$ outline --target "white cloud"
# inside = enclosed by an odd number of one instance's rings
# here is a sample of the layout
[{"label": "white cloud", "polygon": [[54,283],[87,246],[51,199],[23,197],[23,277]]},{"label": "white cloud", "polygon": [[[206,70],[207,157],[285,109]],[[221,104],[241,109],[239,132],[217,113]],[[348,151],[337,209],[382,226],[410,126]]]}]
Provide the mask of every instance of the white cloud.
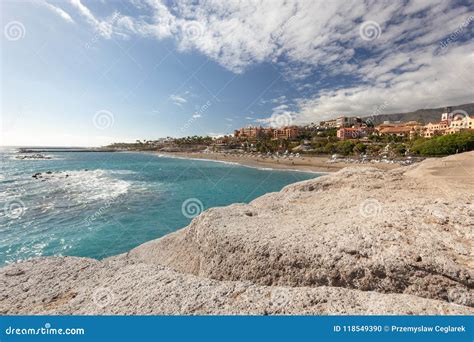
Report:
[{"label": "white cloud", "polygon": [[58,15],[66,21],[70,23],[74,23],[74,21],[70,15],[65,11],[64,10],[49,3],[45,1],[41,2],[40,3],[53,12]]},{"label": "white cloud", "polygon": [[103,20],[98,19],[89,9],[89,8],[82,4],[81,0],[70,0],[71,4],[74,6],[90,25],[94,27],[98,34],[105,38],[111,38],[115,34],[125,36],[117,25],[116,23],[120,17],[119,12],[114,12],[108,17]]},{"label": "white cloud", "polygon": [[171,94],[169,98],[175,105],[181,106],[185,103],[187,103],[187,100],[183,97],[175,94]]},{"label": "white cloud", "polygon": [[403,53],[395,54],[390,58],[380,63],[380,61],[367,61],[360,70],[367,80],[366,84],[335,90],[324,90],[309,98],[304,98],[297,100],[299,109],[297,118],[299,122],[310,122],[334,117],[343,114],[372,115],[383,105],[383,113],[390,113],[408,111],[424,108],[431,108],[473,102],[474,96],[472,91],[474,84],[474,77],[470,71],[474,69],[474,56],[473,44],[450,48],[444,55],[433,56],[431,52],[422,49],[413,55],[413,64],[418,67],[413,70],[400,73],[393,73],[391,67],[400,65],[396,62]]},{"label": "white cloud", "polygon": [[91,12],[88,8],[81,3],[81,0],[70,0],[71,4],[79,10],[80,14],[84,16],[89,22],[95,25],[97,25],[100,23],[99,22]]},{"label": "white cloud", "polygon": [[288,105],[284,104],[280,105],[279,105],[273,108],[273,111],[276,112],[280,113],[281,112],[285,112],[289,107]]},{"label": "white cloud", "polygon": [[286,103],[287,101],[287,99],[285,95],[281,95],[283,96],[280,96],[271,100],[272,103]]},{"label": "white cloud", "polygon": [[[358,1],[349,2],[337,1],[329,2],[300,0],[289,2],[285,0],[263,1],[259,2],[251,1],[230,0],[225,2],[210,0],[198,2],[178,1],[169,8],[160,0],[150,0],[134,1],[135,6],[143,11],[143,15],[132,17],[119,14],[116,20],[98,20],[80,0],[69,0],[88,21],[106,36],[110,36],[116,31],[128,30],[130,34],[151,35],[159,39],[172,36],[176,38],[181,49],[195,49],[213,59],[233,71],[240,72],[250,65],[267,60],[277,61],[282,56],[295,63],[302,63],[296,67],[305,75],[316,66],[324,65],[338,68],[351,60],[357,47],[381,51],[394,46],[404,39],[411,38],[410,42],[404,43],[407,47],[433,43],[449,33],[449,29],[455,29],[462,18],[473,12],[462,6],[452,9],[450,1],[411,1],[405,6],[403,2],[369,1],[364,2]],[[380,38],[368,45],[359,35],[359,28],[361,20],[372,20],[380,24],[382,31]]]},{"label": "white cloud", "polygon": [[176,33],[177,29],[177,18],[171,14],[168,8],[159,0],[146,0],[142,1],[133,1],[137,8],[146,11],[138,18],[132,17],[119,14],[115,24],[112,28],[117,32],[121,32],[121,34],[137,34],[143,36],[161,39],[169,37]]},{"label": "white cloud", "polygon": [[[277,106],[272,113],[290,114],[299,122],[314,121],[342,114],[368,114],[374,108],[385,102],[387,98],[394,99],[385,107],[385,112],[407,110],[473,101],[472,90],[473,86],[472,65],[474,46],[472,39],[456,39],[439,52],[440,42],[460,27],[474,12],[470,7],[443,0],[377,1],[340,1],[274,0],[270,1],[230,0],[224,2],[216,0],[204,0],[200,2],[181,1],[171,4],[158,0],[135,0],[131,2],[141,14],[134,17],[119,14],[99,19],[78,0],[70,0],[85,20],[104,37],[109,38],[115,35],[137,35],[157,38],[174,38],[179,49],[197,51],[236,73],[243,73],[249,66],[262,62],[270,62],[283,71],[285,77],[295,82],[295,88],[306,93],[294,102],[296,106],[294,111]],[[361,22],[374,21],[381,27],[378,38],[370,41],[364,40],[359,33]],[[311,95],[312,85],[305,79],[316,72],[323,77],[336,78],[331,84],[318,83],[317,91]],[[352,76],[352,83],[335,83],[340,76]],[[275,104],[286,104],[290,101],[284,96],[270,101]],[[472,38],[472,24],[459,34]],[[176,99],[174,104],[186,103]]]}]

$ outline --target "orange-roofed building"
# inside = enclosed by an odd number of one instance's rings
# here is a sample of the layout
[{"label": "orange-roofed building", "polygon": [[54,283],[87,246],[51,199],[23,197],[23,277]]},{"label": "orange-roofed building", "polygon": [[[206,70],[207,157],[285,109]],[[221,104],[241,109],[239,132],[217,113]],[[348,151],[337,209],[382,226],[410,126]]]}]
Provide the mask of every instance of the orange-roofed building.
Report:
[{"label": "orange-roofed building", "polygon": [[399,137],[412,138],[422,129],[422,125],[415,121],[410,121],[405,123],[387,124],[382,124],[376,127],[376,131],[377,131],[379,135],[387,135]]}]

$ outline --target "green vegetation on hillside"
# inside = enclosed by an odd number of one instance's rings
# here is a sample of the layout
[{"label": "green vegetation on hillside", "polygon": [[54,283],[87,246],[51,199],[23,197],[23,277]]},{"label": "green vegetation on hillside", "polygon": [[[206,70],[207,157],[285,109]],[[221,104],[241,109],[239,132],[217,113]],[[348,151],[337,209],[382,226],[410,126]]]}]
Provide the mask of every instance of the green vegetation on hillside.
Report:
[{"label": "green vegetation on hillside", "polygon": [[474,150],[474,131],[465,131],[456,134],[434,137],[430,139],[425,139],[421,138],[416,140],[412,143],[411,150],[413,153],[425,156],[429,156],[446,155],[464,152]]},{"label": "green vegetation on hillside", "polygon": [[[284,139],[274,140],[267,137],[252,141],[235,141],[228,144],[229,149],[240,149],[248,152],[273,153],[278,152],[282,153],[286,151],[307,154],[337,154],[345,156],[357,155],[399,157],[410,155],[417,156],[442,156],[474,150],[474,130],[468,130],[454,134],[434,137],[429,139],[418,137],[413,140],[401,137],[371,135],[366,140],[340,140],[333,135],[333,130],[327,130],[323,136],[317,132],[313,132],[308,136],[291,141]],[[132,150],[159,150],[163,148],[175,148],[189,150],[203,150],[207,148],[218,150],[213,144],[214,140],[210,137],[193,136],[174,139],[170,138],[155,141],[147,140],[138,140],[134,143],[118,143],[107,146],[109,148]]]},{"label": "green vegetation on hillside", "polygon": [[364,154],[371,155],[378,155],[386,145],[388,148],[388,152],[393,156],[417,155],[422,156],[437,156],[454,154],[474,150],[474,131],[464,131],[459,133],[448,135],[435,137],[428,139],[419,137],[415,140],[410,140],[399,137],[381,136],[373,136],[369,137],[369,142],[360,142],[348,140],[343,141],[323,140],[313,142],[312,146],[314,152],[332,154],[336,153],[347,156]]}]

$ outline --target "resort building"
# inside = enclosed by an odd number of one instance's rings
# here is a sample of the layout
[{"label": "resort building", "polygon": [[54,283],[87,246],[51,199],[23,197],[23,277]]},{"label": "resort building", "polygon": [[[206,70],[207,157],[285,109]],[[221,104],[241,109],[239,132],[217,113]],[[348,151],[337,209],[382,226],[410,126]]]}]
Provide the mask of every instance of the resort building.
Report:
[{"label": "resort building", "polygon": [[339,117],[331,120],[321,121],[319,124],[319,128],[325,128],[327,129],[332,128],[351,127],[355,125],[361,125],[363,120],[359,117],[353,117],[341,116]]},{"label": "resort building", "polygon": [[362,122],[362,120],[358,117],[351,117],[341,116],[336,119],[336,127],[340,128],[343,127],[351,127],[357,124],[361,124]]},{"label": "resort building", "polygon": [[288,127],[284,127],[277,129],[273,130],[273,138],[276,139],[292,139],[296,138],[299,134],[299,128],[296,126],[286,126]]},{"label": "resort building", "polygon": [[452,117],[452,107],[446,107],[445,112],[441,114],[441,121],[433,123],[429,122],[428,124],[423,127],[423,136],[426,138],[430,138],[434,136],[442,135],[446,135],[446,131],[449,127]]},{"label": "resort building", "polygon": [[377,126],[375,129],[379,135],[388,135],[396,137],[410,138],[411,139],[421,132],[423,128],[421,124],[415,121],[410,121],[405,123],[385,123]]},{"label": "resort building", "polygon": [[448,120],[444,120],[436,123],[429,123],[423,127],[424,131],[423,132],[423,136],[426,138],[430,138],[434,136],[443,135],[444,135],[446,131],[448,128]]},{"label": "resort building", "polygon": [[331,120],[321,121],[319,125],[322,128],[337,128],[337,123],[336,119]]},{"label": "resort building", "polygon": [[458,133],[463,130],[474,129],[474,117],[464,114],[465,115],[451,111],[451,107],[447,107],[445,112],[441,116],[441,121],[434,123],[429,123],[423,127],[423,136],[426,138],[430,138],[434,136],[444,135]]},{"label": "resort building", "polygon": [[239,138],[245,138],[252,139],[263,138],[267,137],[275,139],[293,139],[298,137],[300,133],[300,128],[297,126],[288,126],[275,129],[268,127],[256,127],[248,126],[234,131],[234,137]]},{"label": "resort building", "polygon": [[337,133],[337,137],[341,140],[354,139],[358,139],[366,137],[371,133],[374,131],[370,128],[365,126],[366,127],[359,127],[345,128],[343,127],[338,129]]},{"label": "resort building", "polygon": [[240,128],[239,130],[235,130],[234,133],[234,137],[249,138],[259,138],[267,136],[273,136],[273,130],[272,128],[262,127],[254,127],[250,126],[248,127]]},{"label": "resort building", "polygon": [[448,130],[447,128],[445,134],[452,134],[457,133],[463,130],[470,130],[474,129],[474,117],[470,116],[466,116],[461,118],[455,119],[451,121]]}]

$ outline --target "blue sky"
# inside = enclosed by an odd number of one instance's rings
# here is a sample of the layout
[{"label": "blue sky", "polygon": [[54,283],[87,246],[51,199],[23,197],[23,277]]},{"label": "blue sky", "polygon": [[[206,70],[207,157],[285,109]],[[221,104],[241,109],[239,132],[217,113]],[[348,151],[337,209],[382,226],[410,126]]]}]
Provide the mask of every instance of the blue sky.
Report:
[{"label": "blue sky", "polygon": [[103,1],[72,0],[52,1],[1,1],[3,35],[1,57],[2,134],[0,145],[56,145],[95,146],[117,141],[130,141],[171,136],[227,134],[240,126],[296,124],[315,122],[340,115],[371,115],[474,102],[474,45],[473,41],[474,7],[471,2],[427,1],[334,1],[195,1],[125,0]]}]

